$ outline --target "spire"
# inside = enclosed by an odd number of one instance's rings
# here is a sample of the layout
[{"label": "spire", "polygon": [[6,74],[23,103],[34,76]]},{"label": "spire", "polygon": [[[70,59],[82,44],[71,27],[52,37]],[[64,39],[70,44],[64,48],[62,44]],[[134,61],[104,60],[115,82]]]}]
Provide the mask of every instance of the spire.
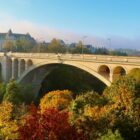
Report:
[{"label": "spire", "polygon": [[12,30],[10,29],[9,28],[8,35],[11,35],[12,34]]},{"label": "spire", "polygon": [[30,36],[30,34],[28,33],[26,33],[26,36]]}]

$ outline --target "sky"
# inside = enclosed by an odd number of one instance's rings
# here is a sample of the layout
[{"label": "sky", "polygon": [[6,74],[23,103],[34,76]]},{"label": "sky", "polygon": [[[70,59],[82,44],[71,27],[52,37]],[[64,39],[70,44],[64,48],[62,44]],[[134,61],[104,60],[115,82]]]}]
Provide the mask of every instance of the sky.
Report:
[{"label": "sky", "polygon": [[49,41],[53,38],[63,39],[65,42],[69,43],[73,42],[77,42],[81,40],[86,44],[91,44],[95,46],[104,46],[108,48],[127,48],[140,49],[140,0],[0,0],[0,32],[7,32],[10,28],[15,33],[25,33],[29,32],[33,37],[39,41]]}]

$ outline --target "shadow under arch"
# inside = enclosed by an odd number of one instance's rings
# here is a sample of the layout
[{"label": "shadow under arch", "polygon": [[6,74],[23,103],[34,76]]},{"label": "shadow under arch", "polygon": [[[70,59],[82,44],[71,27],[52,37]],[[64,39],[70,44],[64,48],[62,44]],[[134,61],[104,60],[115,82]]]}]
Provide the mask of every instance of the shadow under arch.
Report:
[{"label": "shadow under arch", "polygon": [[19,79],[17,81],[20,83],[22,83],[26,77],[28,75],[32,73],[35,69],[39,69],[44,66],[46,65],[55,64],[62,64],[72,66],[80,69],[85,71],[94,76],[105,84],[105,85],[110,86],[111,84],[111,82],[98,73],[96,72],[92,69],[84,65],[77,62],[72,62],[66,61],[62,63],[63,62],[55,61],[50,61],[52,62],[48,61],[50,62],[45,62],[39,63],[30,67],[29,69],[24,72],[23,73]]},{"label": "shadow under arch", "polygon": [[108,80],[110,79],[110,67],[106,65],[100,65],[98,68],[98,73],[100,74]]},{"label": "shadow under arch", "polygon": [[126,75],[126,73],[127,73],[125,68],[121,66],[116,66],[113,70],[113,81],[117,79],[121,76]]}]

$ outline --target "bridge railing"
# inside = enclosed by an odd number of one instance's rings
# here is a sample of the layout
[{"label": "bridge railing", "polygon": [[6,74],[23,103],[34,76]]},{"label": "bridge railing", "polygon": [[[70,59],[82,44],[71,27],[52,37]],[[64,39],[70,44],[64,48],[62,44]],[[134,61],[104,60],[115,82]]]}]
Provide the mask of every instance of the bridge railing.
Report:
[{"label": "bridge railing", "polygon": [[[92,61],[98,61],[117,62],[132,63],[140,63],[140,57],[132,57],[120,56],[116,56],[100,55],[96,55],[82,54],[84,55],[80,54],[61,54],[57,53],[59,54],[53,53],[8,53],[10,54],[6,54],[12,57],[23,58],[27,58],[32,59],[30,58],[43,59],[61,59],[76,60]],[[0,56],[2,55],[0,52]]]}]

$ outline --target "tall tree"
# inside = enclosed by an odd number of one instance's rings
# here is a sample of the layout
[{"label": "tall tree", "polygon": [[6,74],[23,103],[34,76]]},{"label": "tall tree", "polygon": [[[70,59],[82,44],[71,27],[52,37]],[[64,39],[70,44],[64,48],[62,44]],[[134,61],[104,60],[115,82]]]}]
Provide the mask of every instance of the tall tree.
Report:
[{"label": "tall tree", "polygon": [[4,43],[3,47],[5,51],[13,51],[14,47],[14,42],[9,40],[6,40]]},{"label": "tall tree", "polygon": [[48,52],[55,53],[62,53],[66,52],[66,48],[64,42],[62,40],[56,39],[54,38],[50,43],[48,46]]},{"label": "tall tree", "polygon": [[4,101],[8,101],[14,104],[14,105],[18,105],[22,103],[23,101],[23,97],[21,93],[19,85],[17,84],[15,80],[11,79],[7,85],[6,88],[6,93],[4,95]]}]

